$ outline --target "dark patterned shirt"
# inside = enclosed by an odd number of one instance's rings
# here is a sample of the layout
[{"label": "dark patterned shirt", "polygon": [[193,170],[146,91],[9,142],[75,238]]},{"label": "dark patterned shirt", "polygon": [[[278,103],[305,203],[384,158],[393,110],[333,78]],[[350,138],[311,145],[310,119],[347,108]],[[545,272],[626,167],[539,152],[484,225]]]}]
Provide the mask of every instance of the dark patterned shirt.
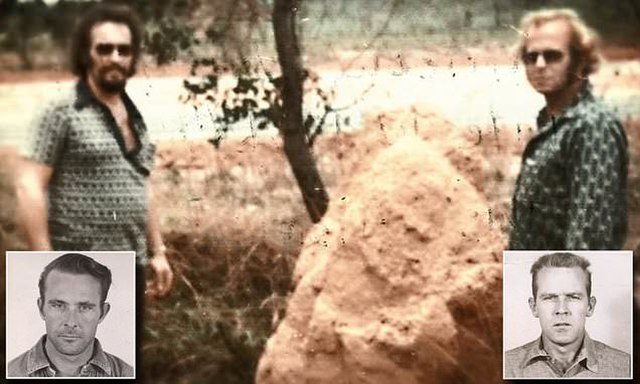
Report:
[{"label": "dark patterned shirt", "polygon": [[108,108],[97,100],[84,82],[78,82],[70,97],[52,103],[36,121],[26,154],[28,158],[52,167],[53,171],[48,188],[48,222],[51,242],[54,250],[78,251],[112,251],[133,250],[137,252],[138,263],[145,264],[147,259],[146,239],[147,215],[146,179],[152,167],[154,147],[149,141],[145,124],[139,112],[127,95],[122,94],[137,145],[135,151],[127,152],[121,132]]},{"label": "dark patterned shirt", "polygon": [[627,180],[628,158],[626,134],[621,124],[602,103],[594,98],[591,85],[586,80],[574,103],[555,119],[546,119],[546,108],[541,111],[538,117],[538,131],[526,146],[512,202],[512,225],[508,249],[532,250],[620,249],[623,245],[627,228]]},{"label": "dark patterned shirt", "polygon": [[[45,351],[46,335],[43,335],[36,344],[31,349],[9,362],[7,372],[7,377],[54,377],[58,375],[56,370],[49,360]],[[78,377],[134,377],[134,371],[131,366],[119,358],[111,354],[104,352],[97,338],[95,341],[93,354],[89,361],[80,368]]]},{"label": "dark patterned shirt", "polygon": [[520,347],[507,351],[505,355],[505,378],[545,378],[570,377],[631,378],[631,362],[630,355],[624,352],[608,346],[603,343],[593,340],[585,333],[584,341],[573,363],[564,373],[552,363],[552,358],[544,349],[541,337]]}]

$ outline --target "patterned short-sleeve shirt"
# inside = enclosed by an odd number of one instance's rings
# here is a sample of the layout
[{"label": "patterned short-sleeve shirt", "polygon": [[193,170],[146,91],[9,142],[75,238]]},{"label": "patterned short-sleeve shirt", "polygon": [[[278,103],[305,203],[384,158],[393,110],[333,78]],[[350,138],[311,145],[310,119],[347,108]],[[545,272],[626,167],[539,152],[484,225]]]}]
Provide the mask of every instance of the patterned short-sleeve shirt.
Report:
[{"label": "patterned short-sleeve shirt", "polygon": [[137,252],[138,263],[145,264],[147,259],[146,239],[147,213],[146,179],[152,169],[154,146],[150,143],[143,118],[129,97],[123,92],[123,98],[129,117],[129,122],[136,140],[136,149],[130,153],[126,151],[123,137],[109,109],[94,97],[85,82],[79,81],[70,96],[52,103],[35,121],[26,150],[26,157],[52,167],[53,171],[48,188],[48,222],[50,239],[54,250],[82,251],[97,250],[105,251],[132,250]]},{"label": "patterned short-sleeve shirt", "polygon": [[538,115],[538,131],[526,146],[513,198],[509,249],[536,250],[619,249],[623,246],[627,229],[627,189],[628,155],[626,134],[619,120],[598,100],[593,97],[591,85],[586,80],[574,103],[555,119],[546,119],[546,108]]}]

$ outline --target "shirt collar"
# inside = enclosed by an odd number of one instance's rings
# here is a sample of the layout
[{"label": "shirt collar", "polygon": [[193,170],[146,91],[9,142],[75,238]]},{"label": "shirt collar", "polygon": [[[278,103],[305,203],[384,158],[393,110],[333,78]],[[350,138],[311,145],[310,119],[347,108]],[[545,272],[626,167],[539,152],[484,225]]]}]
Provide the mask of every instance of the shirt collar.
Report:
[{"label": "shirt collar", "polygon": [[[76,98],[74,106],[78,111],[92,104],[101,106],[105,105],[99,101],[94,95],[85,80],[79,80],[76,85]],[[142,119],[141,115],[135,105],[126,92],[122,91],[122,95],[123,101],[129,115],[137,119]]]},{"label": "shirt collar", "polygon": [[55,373],[47,357],[45,352],[44,345],[46,339],[46,335],[43,335],[38,341],[35,346],[30,349],[27,356],[27,376],[29,376],[35,372],[45,368],[49,368],[52,377],[54,372]]},{"label": "shirt collar", "polygon": [[[594,101],[593,87],[589,80],[584,80],[584,81],[578,93],[572,102],[559,116],[555,117],[555,121],[557,122],[561,120],[573,118],[578,115],[581,107],[585,102]],[[540,110],[537,117],[537,123],[538,129],[540,129],[553,126],[552,121],[547,115],[547,108],[546,106]]]},{"label": "shirt collar", "polygon": [[576,359],[577,363],[586,359],[585,364],[586,368],[594,372],[598,372],[598,364],[597,353],[595,348],[595,344],[590,338],[585,331],[585,336],[583,341],[583,345]]},{"label": "shirt collar", "polygon": [[107,357],[98,339],[96,337],[94,340],[94,352],[92,358],[88,361],[87,365],[91,364],[96,366],[103,370],[108,376],[112,376],[112,371],[111,366]]},{"label": "shirt collar", "polygon": [[[590,338],[587,332],[585,332],[582,345],[573,364],[576,364],[585,361],[585,367],[594,373],[598,373],[598,361],[594,343]],[[527,366],[539,360],[547,360],[552,358],[543,348],[542,334],[530,347],[527,352],[526,356],[522,363],[520,368],[523,369]]]},{"label": "shirt collar", "polygon": [[[55,370],[48,358],[45,351],[46,333],[38,341],[34,347],[28,352],[27,365],[27,377],[37,371],[47,368],[51,374],[51,376],[55,376]],[[94,341],[94,348],[92,357],[89,360],[81,369],[83,372],[89,365],[93,365],[99,368],[107,374],[107,376],[112,376],[112,369],[109,363],[109,361],[97,337]]]}]

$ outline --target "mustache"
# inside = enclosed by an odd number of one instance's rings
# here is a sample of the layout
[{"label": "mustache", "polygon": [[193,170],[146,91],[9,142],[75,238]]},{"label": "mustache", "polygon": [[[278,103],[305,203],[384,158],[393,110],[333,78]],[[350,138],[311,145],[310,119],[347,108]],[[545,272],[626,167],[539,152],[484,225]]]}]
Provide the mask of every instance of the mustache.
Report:
[{"label": "mustache", "polygon": [[104,67],[100,70],[101,74],[104,74],[112,70],[116,70],[120,72],[121,74],[126,75],[127,75],[128,72],[127,69],[117,64],[111,64],[110,66]]}]

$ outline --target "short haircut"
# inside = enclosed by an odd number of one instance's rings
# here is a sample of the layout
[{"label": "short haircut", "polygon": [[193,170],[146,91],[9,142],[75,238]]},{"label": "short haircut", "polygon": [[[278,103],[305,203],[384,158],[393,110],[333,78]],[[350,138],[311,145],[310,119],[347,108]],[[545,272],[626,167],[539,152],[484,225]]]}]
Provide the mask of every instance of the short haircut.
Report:
[{"label": "short haircut", "polygon": [[537,283],[537,276],[539,271],[544,267],[555,268],[579,268],[585,272],[586,276],[586,286],[587,296],[591,297],[591,273],[588,268],[590,266],[590,262],[583,257],[567,252],[558,252],[556,253],[546,254],[537,259],[532,266],[530,271],[532,275],[532,289],[534,301],[536,298],[538,288]]},{"label": "short haircut", "polygon": [[523,33],[519,48],[520,58],[525,53],[526,45],[526,33],[529,28],[536,27],[551,21],[562,20],[566,21],[571,30],[570,51],[575,64],[581,63],[585,66],[579,75],[585,77],[597,71],[601,58],[599,52],[599,38],[596,32],[589,28],[576,11],[569,9],[543,9],[526,13],[521,20],[520,29]]},{"label": "short haircut", "polygon": [[93,259],[85,255],[77,253],[67,253],[57,258],[48,264],[41,273],[38,284],[41,302],[44,302],[45,296],[45,285],[46,279],[50,272],[54,270],[78,275],[85,274],[91,275],[99,281],[101,288],[101,297],[100,306],[105,303],[112,280],[112,275],[109,268],[97,262]]},{"label": "short haircut", "polygon": [[70,57],[70,64],[72,72],[82,78],[85,77],[90,66],[91,32],[92,28],[96,25],[105,22],[110,22],[128,25],[132,38],[132,61],[129,76],[135,73],[137,63],[141,53],[142,31],[142,24],[136,13],[129,6],[105,3],[107,4],[99,4],[91,9],[78,23],[72,38]]}]

